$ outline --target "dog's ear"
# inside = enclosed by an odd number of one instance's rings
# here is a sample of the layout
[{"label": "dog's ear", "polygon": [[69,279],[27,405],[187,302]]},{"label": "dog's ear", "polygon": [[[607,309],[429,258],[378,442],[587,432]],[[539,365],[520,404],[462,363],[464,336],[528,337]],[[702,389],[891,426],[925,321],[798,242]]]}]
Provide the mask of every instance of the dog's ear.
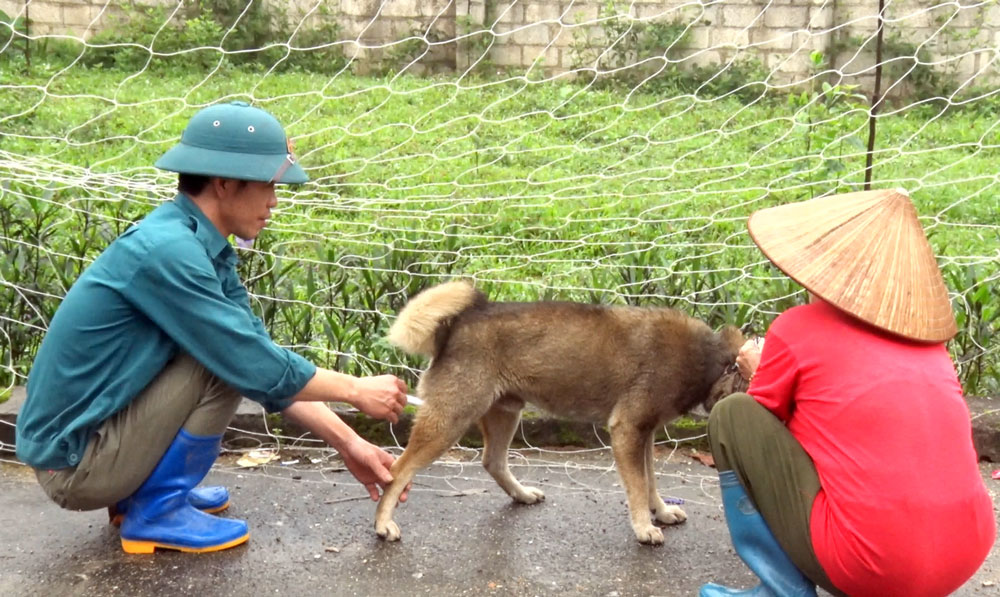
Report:
[{"label": "dog's ear", "polygon": [[738,353],[745,341],[743,334],[737,327],[730,325],[726,325],[718,332],[724,344],[727,349],[731,349],[734,355]]}]

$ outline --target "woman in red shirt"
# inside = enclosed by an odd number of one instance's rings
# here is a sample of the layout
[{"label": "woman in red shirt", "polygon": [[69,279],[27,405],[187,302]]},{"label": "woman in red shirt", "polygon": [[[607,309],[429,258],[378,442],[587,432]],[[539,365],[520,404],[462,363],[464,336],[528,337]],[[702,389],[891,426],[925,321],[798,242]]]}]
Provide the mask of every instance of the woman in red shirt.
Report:
[{"label": "woman in red shirt", "polygon": [[778,268],[809,290],[811,303],[783,312],[770,326],[762,352],[753,342],[744,347],[738,363],[751,382],[747,394],[735,394],[718,403],[710,415],[709,434],[720,477],[725,515],[737,553],[762,581],[760,586],[744,592],[710,584],[701,588],[702,597],[725,595],[815,595],[816,584],[835,595],[932,597],[951,594],[973,575],[990,551],[996,533],[992,503],[978,470],[967,406],[945,343],[957,332],[947,290],[912,203],[902,191],[871,191],[845,194],[762,210],[752,215],[747,226],[754,241]]}]

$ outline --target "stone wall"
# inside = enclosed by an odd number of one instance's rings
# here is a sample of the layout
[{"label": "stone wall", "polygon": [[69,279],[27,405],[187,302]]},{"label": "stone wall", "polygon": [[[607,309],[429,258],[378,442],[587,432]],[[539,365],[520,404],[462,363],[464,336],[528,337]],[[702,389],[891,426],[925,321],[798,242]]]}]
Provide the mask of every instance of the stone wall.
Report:
[{"label": "stone wall", "polygon": [[[631,60],[660,56],[659,64],[675,62],[682,66],[723,64],[735,58],[756,58],[771,74],[768,82],[777,86],[806,80],[813,71],[810,55],[817,50],[838,70],[862,82],[872,77],[878,0],[635,0],[617,3],[610,11],[606,0],[342,0],[285,0],[289,16],[307,27],[326,17],[337,19],[347,55],[355,59],[358,71],[381,59],[408,60],[428,50],[411,71],[464,70],[476,63],[500,70],[528,70],[549,76],[578,67],[609,68],[607,58],[601,63],[580,58],[580,46],[607,47],[604,38],[609,31],[626,29],[630,21],[635,26],[678,23],[685,27],[683,46],[651,48]],[[907,43],[920,48],[925,61],[963,81],[990,76],[1000,40],[1000,4],[962,1],[915,0],[889,3],[885,34],[895,40],[897,50]],[[73,35],[87,40],[107,25],[123,0],[0,0],[0,9],[12,16],[30,14],[32,35]],[[148,4],[177,5],[176,0],[141,0]],[[626,38],[615,47],[628,55],[630,41]]]}]

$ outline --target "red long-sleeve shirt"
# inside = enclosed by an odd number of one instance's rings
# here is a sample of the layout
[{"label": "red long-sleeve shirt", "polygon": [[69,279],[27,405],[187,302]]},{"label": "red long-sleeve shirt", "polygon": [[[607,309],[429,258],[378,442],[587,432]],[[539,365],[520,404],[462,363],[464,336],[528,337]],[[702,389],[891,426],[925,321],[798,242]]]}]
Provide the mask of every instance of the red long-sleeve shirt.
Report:
[{"label": "red long-sleeve shirt", "polygon": [[816,556],[832,582],[849,596],[947,596],[969,579],[983,562],[995,539],[995,520],[991,501],[979,472],[971,434],[970,416],[953,364],[944,345],[911,342],[873,328],[823,302],[817,301],[787,311],[775,319],[767,334],[760,364],[747,391],[783,421],[813,460],[822,486],[811,512],[811,533]]}]

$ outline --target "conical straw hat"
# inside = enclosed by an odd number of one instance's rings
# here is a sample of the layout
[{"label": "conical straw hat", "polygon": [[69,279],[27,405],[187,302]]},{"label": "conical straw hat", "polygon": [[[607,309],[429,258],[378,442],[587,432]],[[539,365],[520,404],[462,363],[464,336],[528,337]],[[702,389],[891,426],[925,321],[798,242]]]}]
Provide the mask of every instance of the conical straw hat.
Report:
[{"label": "conical straw hat", "polygon": [[846,312],[877,327],[911,339],[935,343],[946,341],[958,333],[947,290],[934,255],[918,220],[916,210],[904,190],[878,190],[842,194],[764,209],[752,214],[748,222],[750,235],[768,259],[790,277],[819,297]]}]

